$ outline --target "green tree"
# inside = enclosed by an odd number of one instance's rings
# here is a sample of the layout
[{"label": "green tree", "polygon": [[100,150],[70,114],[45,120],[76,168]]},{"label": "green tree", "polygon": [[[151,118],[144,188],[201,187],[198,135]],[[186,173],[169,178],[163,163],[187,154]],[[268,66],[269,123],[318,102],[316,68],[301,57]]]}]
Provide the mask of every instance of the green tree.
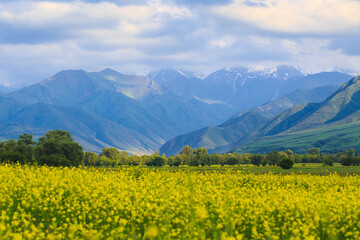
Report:
[{"label": "green tree", "polygon": [[233,153],[229,153],[225,155],[226,160],[226,164],[229,165],[236,165],[240,163],[240,160],[237,155],[231,154]]},{"label": "green tree", "polygon": [[356,164],[355,158],[356,160],[357,153],[356,149],[352,148],[349,149],[343,152],[340,156],[340,162],[343,166],[347,166],[354,165]]},{"label": "green tree", "polygon": [[320,153],[320,148],[310,148],[312,149],[307,149],[308,154],[315,155],[319,155]]},{"label": "green tree", "polygon": [[25,161],[25,156],[21,156],[21,155],[17,153],[17,149],[18,145],[17,141],[16,141],[12,139],[11,140],[5,141],[0,143],[0,158],[1,162],[11,163],[22,162],[20,161]]},{"label": "green tree", "polygon": [[290,158],[285,158],[281,160],[280,161],[278,165],[283,169],[288,169],[292,168],[294,164],[294,160]]},{"label": "green tree", "polygon": [[184,145],[180,151],[180,154],[184,154],[185,155],[189,158],[193,153],[194,152],[193,148],[188,145],[185,146]]},{"label": "green tree", "polygon": [[199,166],[200,164],[200,163],[199,159],[195,158],[194,158],[189,162],[189,166]]},{"label": "green tree", "polygon": [[334,162],[334,161],[331,157],[325,156],[323,158],[323,165],[326,166],[333,166]]},{"label": "green tree", "polygon": [[41,155],[39,159],[38,158],[38,163],[41,165],[45,165],[45,164],[49,166],[71,166],[72,164],[70,160],[65,158],[64,156],[55,154],[51,154],[49,155]]},{"label": "green tree", "polygon": [[193,160],[195,159],[203,166],[207,165],[211,165],[210,160],[210,158],[206,148],[202,147],[198,148],[200,149],[195,149],[193,152]]},{"label": "green tree", "polygon": [[157,155],[153,155],[152,158],[152,160],[146,164],[149,166],[164,166],[166,163],[166,159],[162,156]]},{"label": "green tree", "polygon": [[263,157],[261,154],[256,154],[252,156],[251,159],[251,163],[256,166],[260,166],[261,163],[262,165]]},{"label": "green tree", "polygon": [[33,141],[33,135],[24,133],[25,134],[20,135],[18,141],[17,147],[16,150],[19,154],[23,156],[23,160],[24,159],[27,161],[23,163],[30,163],[34,162],[35,158],[35,151],[36,143],[37,142]]},{"label": "green tree", "polygon": [[96,153],[92,152],[86,152],[84,155],[84,165],[87,166],[95,166],[95,164],[98,158],[98,155]]},{"label": "green tree", "polygon": [[[77,166],[82,164],[84,156],[83,149],[81,145],[74,141],[69,132],[61,130],[54,130],[46,133],[43,137],[39,138],[39,142],[35,150],[37,158],[40,164],[45,164],[54,166],[58,166],[54,162],[56,159],[62,162],[66,159],[66,161],[69,161],[71,166]],[[54,155],[59,156],[54,158]]]},{"label": "green tree", "polygon": [[276,165],[277,165],[280,158],[280,155],[278,151],[274,150],[274,151],[268,153],[267,156],[266,155],[269,165],[275,166]]},{"label": "green tree", "polygon": [[110,159],[117,161],[120,159],[120,151],[119,153],[118,149],[112,147],[110,148],[103,148],[101,154],[100,152],[99,156],[104,156]]},{"label": "green tree", "polygon": [[288,149],[284,152],[290,157],[293,156],[294,152],[292,150]]}]

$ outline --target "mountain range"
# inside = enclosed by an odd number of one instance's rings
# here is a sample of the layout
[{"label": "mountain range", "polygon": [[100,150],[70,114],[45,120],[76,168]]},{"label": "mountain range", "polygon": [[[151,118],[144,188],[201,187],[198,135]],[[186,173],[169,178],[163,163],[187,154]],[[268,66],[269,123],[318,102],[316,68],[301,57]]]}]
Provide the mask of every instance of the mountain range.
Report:
[{"label": "mountain range", "polygon": [[[188,145],[196,147],[207,147],[214,152],[222,152],[231,151],[234,147],[236,152],[265,153],[274,150],[282,150],[291,149],[297,152],[306,152],[307,148],[318,147],[329,152],[335,152],[352,147],[360,149],[360,125],[360,77],[355,77],[336,90],[336,85],[326,86],[309,90],[298,90],[279,99],[237,114],[224,123],[215,127],[209,127],[177,137],[164,144],[160,151],[171,155],[177,153],[180,145]],[[305,95],[309,97],[296,97]],[[294,105],[287,109],[290,105]]]},{"label": "mountain range", "polygon": [[20,86],[11,86],[5,85],[0,83],[0,95],[11,92],[17,90],[21,88]]},{"label": "mountain range", "polygon": [[[179,135],[209,126],[217,125],[223,128],[240,118],[244,119],[239,128],[244,128],[242,135],[251,136],[253,132],[245,129],[256,129],[276,114],[299,103],[322,100],[324,96],[334,89],[334,85],[345,82],[351,76],[337,72],[306,75],[289,66],[280,66],[273,69],[255,71],[243,68],[230,68],[217,71],[204,78],[193,73],[177,69],[166,68],[151,72],[145,76],[122,74],[111,69],[105,69],[99,72],[87,72],[83,70],[70,70],[62,71],[43,81],[9,93],[0,94],[0,135],[2,140],[14,138],[25,132],[39,136],[52,129],[63,129],[71,132],[74,138],[87,150],[98,152],[104,147],[115,147],[133,154],[151,154],[167,141]],[[259,101],[261,106],[250,111],[244,109],[256,106]],[[301,87],[302,89],[285,96],[283,96]],[[230,117],[226,123],[218,125]],[[241,114],[233,115],[238,110]]]}]

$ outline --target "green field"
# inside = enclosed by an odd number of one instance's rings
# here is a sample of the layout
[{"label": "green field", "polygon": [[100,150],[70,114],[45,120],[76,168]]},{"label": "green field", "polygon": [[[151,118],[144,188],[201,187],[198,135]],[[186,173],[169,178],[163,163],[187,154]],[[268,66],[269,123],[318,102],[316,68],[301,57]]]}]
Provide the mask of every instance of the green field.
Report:
[{"label": "green field", "polygon": [[[343,166],[338,163],[335,163],[334,166],[324,166],[320,163],[296,163],[292,169],[286,170],[281,168],[277,166],[255,166],[251,164],[244,164],[232,166],[225,165],[225,166],[216,165],[210,166],[200,166],[196,167],[184,166],[175,167],[171,166],[158,167],[138,166],[137,169],[147,169],[159,171],[179,171],[202,172],[238,172],[256,174],[266,174],[270,173],[277,174],[302,174],[321,175],[325,175],[329,174],[334,173],[338,174],[342,176],[349,175],[360,175],[360,166]],[[122,166],[114,168],[107,168],[110,170],[117,170],[131,168],[131,166]]]},{"label": "green field", "polygon": [[335,152],[342,151],[345,149],[353,148],[360,149],[360,121],[333,127],[327,127],[327,128],[301,132],[287,135],[279,136],[266,137],[261,140],[241,146],[235,149],[236,152],[241,153],[266,153],[275,150],[282,151],[288,149],[290,149],[298,153],[305,153],[307,149],[315,147],[320,148],[324,152]]}]

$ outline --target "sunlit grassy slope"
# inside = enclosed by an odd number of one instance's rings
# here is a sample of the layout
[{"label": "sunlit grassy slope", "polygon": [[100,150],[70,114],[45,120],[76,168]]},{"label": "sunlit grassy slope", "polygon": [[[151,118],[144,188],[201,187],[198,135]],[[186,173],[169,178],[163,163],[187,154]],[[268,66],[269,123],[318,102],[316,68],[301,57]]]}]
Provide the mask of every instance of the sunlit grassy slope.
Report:
[{"label": "sunlit grassy slope", "polygon": [[305,153],[307,149],[315,147],[321,148],[322,151],[329,152],[333,152],[342,151],[349,148],[353,148],[360,149],[360,120],[355,122],[331,127],[316,129],[284,135],[265,137],[254,142],[239,147],[233,150],[240,153],[246,152],[251,153],[266,153],[275,150],[283,150],[290,149],[296,152]]}]

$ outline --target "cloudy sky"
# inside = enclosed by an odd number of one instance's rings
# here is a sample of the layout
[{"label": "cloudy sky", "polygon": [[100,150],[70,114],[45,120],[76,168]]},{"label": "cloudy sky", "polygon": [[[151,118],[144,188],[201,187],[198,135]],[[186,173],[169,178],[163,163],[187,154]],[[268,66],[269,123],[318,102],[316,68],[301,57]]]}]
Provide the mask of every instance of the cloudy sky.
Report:
[{"label": "cloudy sky", "polygon": [[163,67],[175,67],[200,72],[206,74],[218,69],[229,66],[241,66],[252,67],[288,64],[293,65],[307,72],[314,72],[337,69],[360,73],[360,0],[163,0],[120,0],[116,1],[78,0],[52,0],[46,1],[26,0],[0,0],[0,83],[15,84],[28,84],[40,81],[64,69],[83,69],[89,71],[96,71],[109,67],[124,73],[145,74],[149,71]]}]

